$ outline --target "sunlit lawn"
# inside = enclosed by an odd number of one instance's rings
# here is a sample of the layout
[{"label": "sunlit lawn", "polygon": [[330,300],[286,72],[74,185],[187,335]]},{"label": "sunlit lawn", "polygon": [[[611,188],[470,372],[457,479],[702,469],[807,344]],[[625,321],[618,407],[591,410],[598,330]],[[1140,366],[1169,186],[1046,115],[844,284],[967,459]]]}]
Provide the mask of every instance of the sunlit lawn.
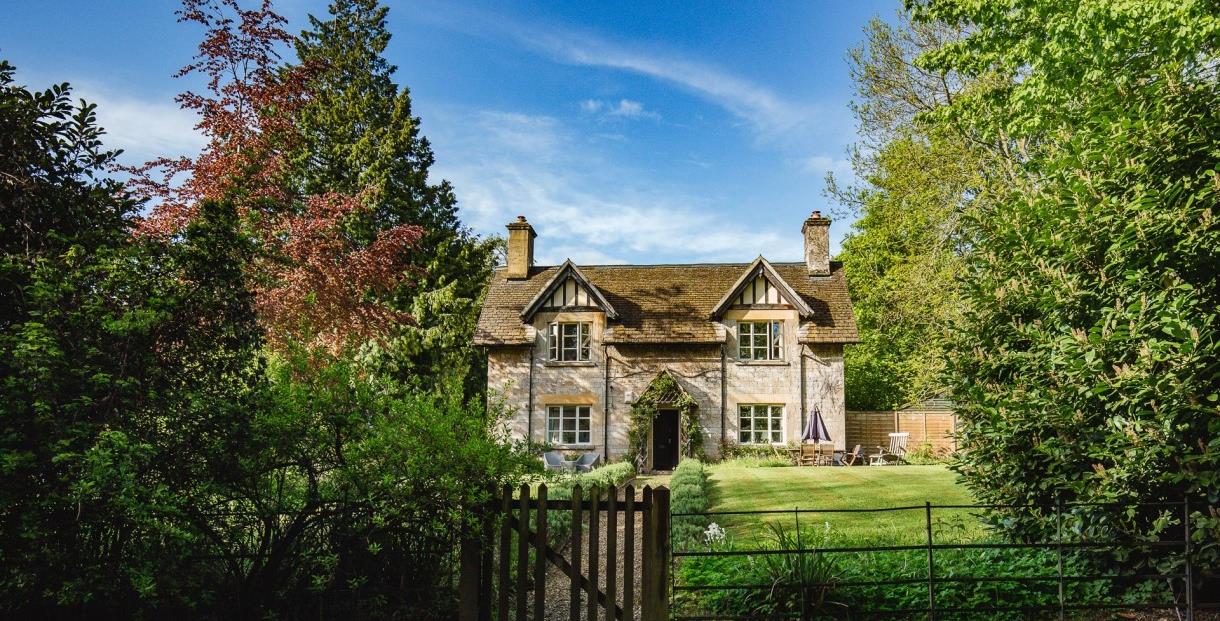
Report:
[{"label": "sunlit lawn", "polygon": [[919,509],[872,513],[800,513],[799,521],[802,533],[823,532],[831,545],[871,545],[926,543],[926,517],[923,505],[927,500],[933,504],[933,532],[936,543],[975,541],[982,538],[986,532],[970,510],[935,509],[935,505],[970,504],[972,499],[965,487],[958,484],[956,475],[943,466],[834,467],[748,467],[740,462],[729,461],[710,466],[712,511],[785,510],[784,515],[714,516],[712,520],[726,528],[738,544],[749,544],[765,535],[765,522],[781,520],[786,528],[795,528],[797,520],[791,509],[828,509],[879,508],[918,505]]}]

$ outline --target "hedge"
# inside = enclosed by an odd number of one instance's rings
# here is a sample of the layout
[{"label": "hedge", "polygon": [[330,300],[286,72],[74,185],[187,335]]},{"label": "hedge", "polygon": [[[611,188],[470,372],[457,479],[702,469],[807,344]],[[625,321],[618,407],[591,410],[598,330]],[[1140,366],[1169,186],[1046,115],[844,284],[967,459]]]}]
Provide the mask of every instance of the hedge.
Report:
[{"label": "hedge", "polygon": [[[709,509],[707,482],[707,474],[704,464],[694,459],[684,459],[679,464],[670,479],[671,513],[703,513]],[[704,531],[709,522],[708,517],[700,514],[690,516],[676,516],[672,518],[671,532],[673,550],[688,550],[699,544],[702,540]]]}]

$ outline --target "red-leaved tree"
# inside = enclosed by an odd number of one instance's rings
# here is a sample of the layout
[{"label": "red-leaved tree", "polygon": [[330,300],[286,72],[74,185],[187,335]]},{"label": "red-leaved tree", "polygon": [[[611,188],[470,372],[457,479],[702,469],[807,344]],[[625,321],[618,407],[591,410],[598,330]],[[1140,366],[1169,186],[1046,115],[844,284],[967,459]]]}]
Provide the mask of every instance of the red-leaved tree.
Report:
[{"label": "red-leaved tree", "polygon": [[200,115],[196,128],[208,139],[205,148],[195,157],[160,158],[124,171],[130,174],[129,190],[155,204],[137,230],[144,235],[174,236],[195,218],[199,204],[206,200],[230,200],[238,207],[248,232],[255,237],[262,251],[249,267],[259,318],[273,347],[283,347],[291,343],[335,351],[381,335],[411,318],[380,301],[416,271],[407,262],[407,251],[424,233],[418,226],[401,225],[380,232],[374,241],[360,246],[344,233],[345,223],[376,205],[373,192],[305,196],[288,181],[286,154],[301,141],[293,116],[308,99],[310,79],[319,68],[314,64],[286,65],[277,51],[295,40],[285,29],[286,19],[274,12],[268,0],[255,9],[243,9],[236,0],[184,0],[178,21],[201,25],[206,32],[193,61],[178,72],[175,78],[199,73],[207,78],[205,93],[183,92],[175,101]]}]

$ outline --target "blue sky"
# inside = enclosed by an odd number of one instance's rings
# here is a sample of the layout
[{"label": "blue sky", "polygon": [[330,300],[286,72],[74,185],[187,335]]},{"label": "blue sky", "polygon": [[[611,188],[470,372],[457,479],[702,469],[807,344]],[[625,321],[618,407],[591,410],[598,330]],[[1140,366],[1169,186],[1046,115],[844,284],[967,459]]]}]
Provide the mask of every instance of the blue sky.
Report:
[{"label": "blue sky", "polygon": [[[846,150],[854,138],[855,124],[848,107],[852,94],[845,53],[861,41],[863,25],[873,16],[892,17],[897,1],[823,2],[391,2],[389,61],[398,66],[397,81],[411,89],[415,110],[437,156],[432,175],[454,183],[464,222],[479,233],[498,234],[515,215],[526,215],[538,231],[537,254],[543,264],[570,258],[578,263],[747,261],[762,253],[773,261],[800,260],[800,224],[811,210],[834,208],[823,195],[826,172],[847,178]],[[202,141],[193,131],[194,117],[177,109],[172,96],[192,84],[171,77],[193,54],[198,32],[175,21],[173,1],[10,2],[0,23],[0,56],[17,65],[19,80],[37,88],[65,79],[96,104],[112,145],[126,149],[128,161],[196,152]],[[325,15],[326,1],[282,0],[275,5],[296,31],[305,26],[307,14]],[[848,218],[839,216],[831,230],[834,248],[849,228]]]}]

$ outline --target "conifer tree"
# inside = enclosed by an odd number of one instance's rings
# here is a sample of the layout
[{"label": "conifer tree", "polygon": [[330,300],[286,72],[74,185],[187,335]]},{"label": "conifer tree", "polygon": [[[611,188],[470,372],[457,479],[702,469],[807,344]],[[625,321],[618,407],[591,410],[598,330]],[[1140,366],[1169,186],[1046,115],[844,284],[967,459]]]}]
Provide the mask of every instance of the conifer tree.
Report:
[{"label": "conifer tree", "polygon": [[320,67],[310,87],[311,100],[296,116],[304,139],[292,162],[303,193],[366,193],[371,209],[350,221],[348,233],[357,239],[371,239],[384,229],[404,224],[422,226],[426,235],[410,252],[409,262],[419,269],[409,286],[403,286],[392,296],[392,304],[416,318],[397,338],[380,346],[378,359],[399,377],[465,376],[471,390],[482,383],[469,345],[482,293],[492,264],[495,241],[481,241],[459,223],[454,189],[447,181],[431,182],[428,172],[435,160],[430,144],[420,131],[420,119],[413,115],[410,92],[393,81],[394,68],[383,56],[390,39],[386,24],[388,9],[376,0],[334,0],[326,20],[310,16],[310,29],[302,33],[296,47],[301,64]]}]

